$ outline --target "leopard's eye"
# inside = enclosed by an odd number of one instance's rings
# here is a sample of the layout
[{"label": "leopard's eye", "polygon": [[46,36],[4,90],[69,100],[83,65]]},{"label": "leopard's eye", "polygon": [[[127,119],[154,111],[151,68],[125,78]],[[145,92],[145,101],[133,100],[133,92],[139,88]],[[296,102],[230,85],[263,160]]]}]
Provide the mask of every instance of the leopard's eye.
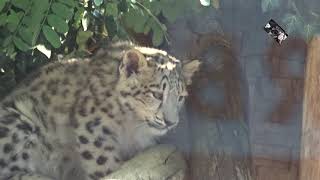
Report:
[{"label": "leopard's eye", "polygon": [[163,96],[163,93],[159,92],[152,92],[153,97],[155,97],[157,99],[162,100]]}]

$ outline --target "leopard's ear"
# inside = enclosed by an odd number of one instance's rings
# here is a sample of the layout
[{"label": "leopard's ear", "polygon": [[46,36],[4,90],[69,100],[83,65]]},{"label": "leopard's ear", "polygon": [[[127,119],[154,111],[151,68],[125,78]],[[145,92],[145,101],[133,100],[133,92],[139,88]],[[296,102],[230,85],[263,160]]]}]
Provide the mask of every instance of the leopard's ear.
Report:
[{"label": "leopard's ear", "polygon": [[190,85],[192,81],[192,78],[195,72],[199,70],[201,63],[199,60],[194,60],[190,61],[184,64],[183,65],[182,70],[183,68],[183,74],[185,81],[187,85]]},{"label": "leopard's ear", "polygon": [[141,70],[142,68],[146,66],[146,60],[144,55],[139,51],[135,49],[131,49],[126,52],[125,53],[123,57],[122,62],[119,68],[120,74],[123,75],[128,78],[129,77],[133,74],[138,74]]}]

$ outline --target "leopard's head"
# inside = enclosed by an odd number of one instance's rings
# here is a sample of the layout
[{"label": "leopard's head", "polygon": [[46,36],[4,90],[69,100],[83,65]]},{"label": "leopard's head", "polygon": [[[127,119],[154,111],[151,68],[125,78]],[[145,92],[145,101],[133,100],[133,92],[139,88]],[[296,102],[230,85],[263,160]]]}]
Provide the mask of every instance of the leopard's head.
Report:
[{"label": "leopard's head", "polygon": [[122,100],[129,104],[135,112],[142,124],[158,134],[163,134],[177,125],[179,121],[179,113],[184,103],[187,94],[186,86],[191,84],[192,75],[199,69],[200,62],[195,60],[184,63],[164,51],[152,48],[140,47],[135,46],[130,49],[126,50],[123,54],[121,62],[119,66],[119,79],[117,89],[121,95]]}]

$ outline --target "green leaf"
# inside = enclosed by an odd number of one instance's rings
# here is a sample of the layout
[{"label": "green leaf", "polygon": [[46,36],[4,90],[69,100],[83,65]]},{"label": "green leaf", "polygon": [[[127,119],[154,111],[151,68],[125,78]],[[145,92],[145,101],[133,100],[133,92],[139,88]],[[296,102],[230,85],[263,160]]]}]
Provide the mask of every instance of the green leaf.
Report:
[{"label": "green leaf", "polygon": [[135,24],[139,24],[139,22],[141,19],[145,19],[147,17],[145,17],[141,14],[140,9],[136,9],[130,8],[130,10],[126,13],[125,13],[124,17],[124,21],[127,26],[133,28],[137,25]]},{"label": "green leaf", "polygon": [[62,19],[59,17],[55,15],[52,14],[47,17],[48,24],[53,27],[54,27],[55,30],[60,33],[64,33],[68,32],[69,28],[67,22],[66,22]]},{"label": "green leaf", "polygon": [[59,35],[50,27],[46,25],[44,25],[42,29],[42,31],[44,35],[46,38],[54,48],[59,48],[61,45],[61,43]]},{"label": "green leaf", "polygon": [[15,59],[15,57],[17,53],[15,50],[15,48],[14,44],[11,43],[11,45],[10,43],[6,49],[6,55],[10,57],[11,59]]},{"label": "green leaf", "polygon": [[261,3],[262,12],[266,12],[270,10],[273,10],[279,7],[280,7],[280,0],[262,0]]},{"label": "green leaf", "polygon": [[13,41],[16,47],[20,50],[25,52],[26,51],[30,49],[30,48],[23,40],[18,37],[13,37]]},{"label": "green leaf", "polygon": [[159,28],[153,28],[153,31],[152,42],[154,46],[158,46],[161,45],[164,39],[164,36],[162,30]]},{"label": "green leaf", "polygon": [[76,36],[76,41],[78,45],[85,44],[89,38],[93,35],[93,32],[91,31],[79,31],[77,37]]},{"label": "green leaf", "polygon": [[70,0],[58,0],[58,1],[67,5],[73,8],[74,7],[77,5],[74,3],[78,1]]},{"label": "green leaf", "polygon": [[149,18],[148,21],[147,21],[145,26],[144,29],[143,33],[146,35],[150,32],[151,28],[151,25],[149,25],[153,22],[151,21],[155,21],[153,19]]},{"label": "green leaf", "polygon": [[97,6],[100,6],[103,2],[103,0],[94,0],[94,4]]},{"label": "green leaf", "polygon": [[204,6],[210,6],[210,0],[200,0],[200,4]]},{"label": "green leaf", "polygon": [[20,12],[16,13],[16,12],[12,10],[10,14],[7,18],[7,20],[8,26],[7,26],[10,32],[14,32],[16,29],[19,23],[21,18],[22,18],[23,14],[24,13]]},{"label": "green leaf", "polygon": [[288,34],[289,32],[289,34],[296,31],[299,31],[303,25],[302,25],[303,23],[301,19],[297,16],[293,14],[289,14],[291,13],[287,14],[286,15],[282,20],[283,24],[285,24],[285,28]]},{"label": "green leaf", "polygon": [[118,16],[118,4],[116,3],[107,3],[105,9],[107,15],[116,16],[114,17]]},{"label": "green leaf", "polygon": [[[164,16],[170,23],[174,23],[174,22],[182,11],[182,7],[181,9],[180,6],[177,6],[174,0],[173,2],[169,2],[163,3],[160,5],[163,7],[162,11]],[[165,2],[164,0],[163,2]]]},{"label": "green leaf", "polygon": [[105,19],[105,24],[108,34],[108,36],[112,38],[113,37],[117,34],[119,25],[117,23],[115,20],[116,19],[112,16],[106,16]]},{"label": "green leaf", "polygon": [[58,16],[66,20],[70,20],[71,19],[73,15],[73,10],[75,9],[71,8],[67,7],[67,6],[61,3],[53,3],[51,7],[52,12],[56,14]]},{"label": "green leaf", "polygon": [[6,14],[0,14],[0,26],[2,26],[6,24],[7,16]]},{"label": "green leaf", "polygon": [[7,36],[3,42],[2,41],[2,46],[5,47],[9,45],[12,41],[12,36],[8,36],[8,38]]},{"label": "green leaf", "polygon": [[1,12],[4,7],[7,1],[8,0],[0,0],[0,10]]},{"label": "green leaf", "polygon": [[134,28],[133,28],[135,32],[139,33],[143,33],[144,32],[144,28],[148,19],[148,16],[146,16],[138,15],[141,17],[135,17],[139,19],[139,21],[136,21],[135,25],[134,23]]},{"label": "green leaf", "polygon": [[49,58],[51,57],[51,50],[46,48],[44,45],[40,44],[36,46],[37,51],[38,50]]},{"label": "green leaf", "polygon": [[33,36],[32,45],[33,47],[35,45],[38,39],[38,37],[41,31],[41,25],[42,21],[44,18],[45,13],[50,7],[49,0],[33,0],[33,2],[34,2],[29,16],[24,18],[24,19],[28,19],[27,23],[28,23],[27,25],[31,30],[33,32]]},{"label": "green leaf", "polygon": [[18,32],[20,36],[28,45],[32,45],[33,34],[31,30],[32,29],[30,29],[26,27],[21,27]]},{"label": "green leaf", "polygon": [[153,1],[151,2],[150,3],[150,11],[156,16],[158,16],[161,12],[161,8],[158,7],[161,7],[161,2],[159,1]]},{"label": "green leaf", "polygon": [[12,5],[25,11],[27,10],[30,5],[31,5],[29,0],[12,0],[10,1]]}]

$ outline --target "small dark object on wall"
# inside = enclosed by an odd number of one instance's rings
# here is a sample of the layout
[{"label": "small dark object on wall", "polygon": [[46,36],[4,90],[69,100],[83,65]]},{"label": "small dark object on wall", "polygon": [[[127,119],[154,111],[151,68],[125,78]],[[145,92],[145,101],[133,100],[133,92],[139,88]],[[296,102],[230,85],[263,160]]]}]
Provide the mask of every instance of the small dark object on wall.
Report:
[{"label": "small dark object on wall", "polygon": [[288,36],[288,35],[276,22],[272,19],[264,26],[264,30],[273,38],[280,44],[281,44],[283,40],[285,40]]}]

